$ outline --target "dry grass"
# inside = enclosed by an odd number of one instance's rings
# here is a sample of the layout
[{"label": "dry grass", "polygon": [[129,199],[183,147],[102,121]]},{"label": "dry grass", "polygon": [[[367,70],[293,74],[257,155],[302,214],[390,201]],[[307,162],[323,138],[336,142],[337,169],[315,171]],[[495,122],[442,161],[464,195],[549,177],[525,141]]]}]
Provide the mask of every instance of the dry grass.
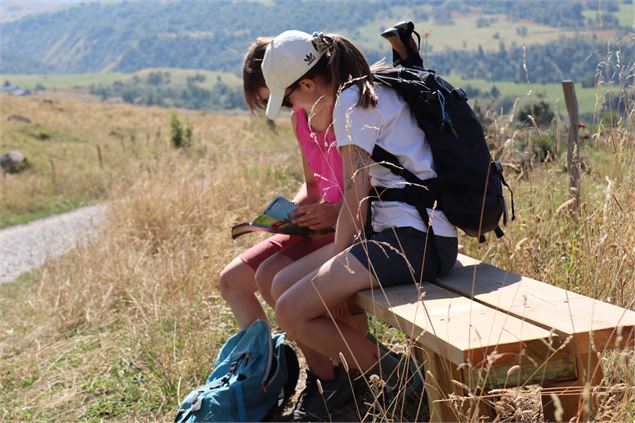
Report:
[{"label": "dry grass", "polygon": [[[246,219],[270,199],[274,192],[291,193],[301,175],[295,144],[284,126],[276,138],[261,119],[195,113],[187,116],[198,140],[190,152],[181,152],[162,147],[118,174],[109,191],[109,198],[115,199],[103,236],[93,243],[47,265],[30,280],[2,287],[0,337],[1,364],[0,417],[19,420],[70,420],[114,417],[147,420],[164,419],[173,412],[177,399],[207,374],[220,343],[236,329],[215,288],[218,270],[251,240],[232,243],[228,228],[238,220]],[[126,125],[118,117],[127,115],[130,122],[168,122],[167,113],[138,108],[122,108],[112,112],[119,125]],[[104,118],[96,128],[109,121]]]},{"label": "dry grass", "polygon": [[[215,286],[220,268],[255,238],[232,242],[227,231],[231,224],[249,218],[276,193],[291,194],[301,177],[299,158],[286,123],[274,134],[261,119],[189,112],[184,116],[194,129],[195,146],[188,152],[172,151],[167,142],[168,111],[57,100],[52,105],[37,99],[12,99],[11,112],[27,115],[42,126],[89,141],[63,144],[86,169],[77,183],[100,187],[113,204],[104,233],[98,240],[46,265],[39,272],[0,288],[0,414],[7,420],[63,421],[112,419],[150,421],[171,419],[179,400],[208,374],[219,345],[237,329]],[[633,308],[635,268],[635,195],[635,146],[632,117],[619,128],[600,132],[582,148],[582,156],[589,170],[582,175],[583,207],[577,215],[567,208],[567,176],[560,156],[538,166],[538,160],[516,163],[521,171],[513,181],[518,218],[503,239],[483,246],[467,240],[468,253],[514,271],[629,308]],[[598,392],[598,420],[633,418],[633,368],[629,354],[605,356],[606,389]],[[496,404],[499,421],[538,419],[526,398],[511,391],[501,394]],[[502,127],[494,138],[504,160],[512,161],[512,147],[532,142],[526,131],[514,134]],[[105,160],[113,175],[104,183],[94,154],[95,141],[105,148]],[[14,192],[25,193],[33,175],[26,175],[25,181],[12,180]],[[123,143],[110,133],[115,129],[125,134]],[[130,157],[121,168],[115,168],[117,160]]]},{"label": "dry grass", "polygon": [[[65,208],[76,207],[81,204],[105,199],[113,190],[113,183],[132,178],[171,150],[169,139],[169,110],[155,108],[140,108],[127,105],[80,101],[66,98],[22,97],[0,95],[0,154],[14,149],[23,151],[32,167],[19,175],[0,174],[0,227],[17,223]],[[254,143],[248,142],[259,138],[258,131],[267,131],[264,124],[257,129],[249,119],[220,114],[212,115],[199,112],[178,111],[180,115],[193,127],[193,148],[188,159],[179,159],[175,164],[201,157],[218,161],[218,154],[225,154],[224,160],[233,160],[235,155],[246,155]],[[232,144],[231,153],[220,148]],[[31,123],[16,119],[16,116],[28,119]],[[233,137],[241,138],[236,143]]]}]

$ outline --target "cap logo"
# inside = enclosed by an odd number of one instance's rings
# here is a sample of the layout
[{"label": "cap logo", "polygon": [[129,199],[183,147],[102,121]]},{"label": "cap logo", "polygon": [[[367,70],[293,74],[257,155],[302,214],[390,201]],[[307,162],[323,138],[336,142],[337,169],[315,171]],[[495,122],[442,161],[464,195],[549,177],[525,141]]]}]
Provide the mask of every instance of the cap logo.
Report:
[{"label": "cap logo", "polygon": [[304,61],[308,64],[306,65],[311,65],[315,60],[316,58],[314,54],[312,53],[310,53],[305,56]]}]

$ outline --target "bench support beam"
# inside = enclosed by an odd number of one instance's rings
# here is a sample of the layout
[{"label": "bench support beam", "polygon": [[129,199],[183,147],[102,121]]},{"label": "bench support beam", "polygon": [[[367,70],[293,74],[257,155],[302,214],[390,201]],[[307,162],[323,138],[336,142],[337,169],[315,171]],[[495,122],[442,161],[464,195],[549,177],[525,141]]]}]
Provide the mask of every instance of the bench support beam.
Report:
[{"label": "bench support beam", "polygon": [[[598,354],[593,351],[576,354],[576,362],[578,370],[578,379],[573,381],[556,383],[550,383],[546,380],[544,384],[547,390],[543,392],[541,396],[545,421],[563,421],[567,422],[572,420],[576,422],[588,420],[591,416],[591,412],[593,407],[592,400],[592,391],[594,387],[600,385],[603,377],[603,373]],[[558,396],[559,406],[555,403],[552,395]]]}]

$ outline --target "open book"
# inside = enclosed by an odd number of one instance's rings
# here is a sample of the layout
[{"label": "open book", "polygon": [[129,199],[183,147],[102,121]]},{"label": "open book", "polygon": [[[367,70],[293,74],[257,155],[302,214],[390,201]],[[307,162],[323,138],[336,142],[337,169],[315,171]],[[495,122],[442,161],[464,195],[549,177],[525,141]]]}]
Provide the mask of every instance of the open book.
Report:
[{"label": "open book", "polygon": [[277,196],[273,201],[266,209],[263,213],[258,216],[250,223],[244,223],[233,226],[231,230],[232,240],[247,233],[254,232],[264,232],[297,235],[309,237],[319,236],[332,231],[332,229],[314,230],[291,223],[290,213],[299,207],[283,197]]}]

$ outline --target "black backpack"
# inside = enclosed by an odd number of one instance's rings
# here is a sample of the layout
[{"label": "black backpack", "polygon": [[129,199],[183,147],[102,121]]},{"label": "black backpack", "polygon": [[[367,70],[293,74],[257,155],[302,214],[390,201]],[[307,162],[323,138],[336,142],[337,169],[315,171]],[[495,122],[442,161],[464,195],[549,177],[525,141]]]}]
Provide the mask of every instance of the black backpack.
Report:
[{"label": "black backpack", "polygon": [[[430,221],[426,208],[442,210],[450,222],[471,236],[478,237],[481,242],[485,241],[484,234],[494,231],[499,238],[504,235],[499,225],[502,216],[504,225],[508,222],[506,206],[502,191],[502,184],[509,188],[503,179],[501,164],[493,160],[488,149],[480,122],[467,102],[467,97],[463,89],[457,89],[430,70],[400,67],[373,73],[374,82],[392,88],[405,100],[431,146],[437,178],[423,181],[402,166],[394,155],[377,145],[372,152],[372,159],[405,179],[408,183],[404,189],[373,187],[370,200],[401,201],[415,206],[426,224]],[[512,193],[512,220],[515,219]]]}]

